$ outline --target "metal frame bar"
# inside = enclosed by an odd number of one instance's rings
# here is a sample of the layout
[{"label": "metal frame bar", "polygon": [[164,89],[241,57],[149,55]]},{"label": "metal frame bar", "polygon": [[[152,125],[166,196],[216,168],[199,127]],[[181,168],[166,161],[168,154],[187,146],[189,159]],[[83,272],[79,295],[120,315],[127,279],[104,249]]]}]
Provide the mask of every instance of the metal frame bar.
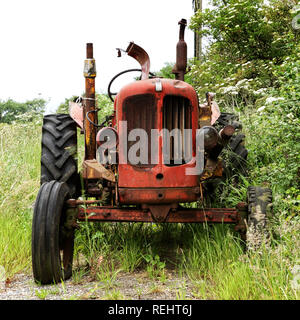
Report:
[{"label": "metal frame bar", "polygon": [[[77,208],[78,212],[77,219],[82,221],[89,220],[87,221],[110,222],[155,222],[149,209],[139,209],[132,207],[121,207],[123,208],[108,206],[92,206],[78,206]],[[171,209],[164,222],[169,223],[215,223],[238,224],[241,218],[238,210],[234,208],[209,208],[199,209],[179,208],[177,209]],[[84,204],[82,200],[81,204]],[[85,204],[91,204],[90,202]]]}]

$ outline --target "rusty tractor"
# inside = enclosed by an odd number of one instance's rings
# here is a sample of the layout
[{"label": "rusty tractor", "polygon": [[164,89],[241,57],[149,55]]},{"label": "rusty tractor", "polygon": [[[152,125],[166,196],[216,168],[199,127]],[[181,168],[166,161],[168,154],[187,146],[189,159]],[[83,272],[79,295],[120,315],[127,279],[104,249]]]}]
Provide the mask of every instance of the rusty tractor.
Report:
[{"label": "rusty tractor", "polygon": [[[183,203],[199,202],[203,204],[204,199],[210,195],[209,183],[215,179],[223,176],[226,169],[220,155],[224,147],[229,146],[239,159],[244,161],[248,155],[243,143],[244,136],[240,133],[236,134],[239,125],[230,114],[220,113],[212,93],[207,93],[205,104],[199,104],[197,94],[193,87],[183,80],[187,69],[187,47],[184,37],[186,19],[180,21],[179,39],[176,50],[176,63],[172,71],[175,75],[175,79],[167,79],[155,76],[150,70],[150,61],[147,52],[132,41],[124,53],[137,60],[142,68],[126,70],[116,75],[108,85],[108,95],[114,103],[114,109],[112,115],[106,119],[106,123],[98,123],[98,115],[102,107],[96,108],[95,84],[96,70],[92,44],[88,42],[84,67],[85,87],[85,95],[70,103],[70,114],[53,114],[44,116],[42,131],[41,174],[41,185],[35,204],[32,228],[32,261],[34,280],[43,284],[61,281],[72,276],[72,268],[75,230],[78,221],[114,222],[207,223],[234,224],[249,248],[259,245],[265,238],[268,213],[271,206],[271,191],[265,188],[250,187],[248,191],[248,199],[232,208],[188,208]],[[139,69],[141,75],[140,79],[126,85],[117,93],[111,93],[111,83],[122,74]],[[84,135],[85,151],[82,166],[78,171],[77,158],[77,129]],[[122,50],[118,49],[119,57]]]}]

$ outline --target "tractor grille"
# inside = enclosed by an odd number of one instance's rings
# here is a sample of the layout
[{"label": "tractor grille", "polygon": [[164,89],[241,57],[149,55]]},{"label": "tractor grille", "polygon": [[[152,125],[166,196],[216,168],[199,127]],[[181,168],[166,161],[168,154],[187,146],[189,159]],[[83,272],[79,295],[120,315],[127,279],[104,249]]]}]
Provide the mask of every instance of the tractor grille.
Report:
[{"label": "tractor grille", "polygon": [[[187,129],[192,129],[191,112],[191,105],[189,99],[181,96],[168,95],[164,97],[163,106],[163,129],[169,130],[163,134],[163,157],[164,155],[163,163],[168,166],[177,166],[189,162],[192,158],[192,130],[184,130]],[[171,134],[167,134],[168,131]]]},{"label": "tractor grille", "polygon": [[[131,163],[129,155],[129,151],[132,146],[136,144],[139,138],[137,138],[137,141],[127,141],[127,147],[128,163],[140,167],[150,167],[155,165],[151,165],[151,129],[157,128],[156,113],[156,100],[154,95],[150,94],[143,94],[141,95],[136,95],[126,98],[123,104],[123,121],[127,120],[127,124],[128,136],[133,129],[143,129],[147,133],[148,141],[146,146],[148,155],[146,161],[141,161],[137,163]],[[136,155],[138,157],[140,157],[140,150],[137,150]]]}]

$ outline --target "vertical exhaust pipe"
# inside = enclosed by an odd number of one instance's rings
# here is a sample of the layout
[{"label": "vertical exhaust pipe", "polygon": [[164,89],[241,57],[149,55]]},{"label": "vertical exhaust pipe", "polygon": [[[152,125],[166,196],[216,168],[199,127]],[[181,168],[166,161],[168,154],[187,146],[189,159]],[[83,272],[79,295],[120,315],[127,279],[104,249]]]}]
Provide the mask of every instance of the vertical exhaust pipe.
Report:
[{"label": "vertical exhaust pipe", "polygon": [[85,145],[85,160],[89,160],[96,159],[96,128],[94,124],[98,124],[98,120],[95,103],[95,83],[96,71],[95,60],[93,57],[93,43],[87,43],[86,48],[86,59],[84,63],[85,90],[85,94],[83,107],[84,121]]},{"label": "vertical exhaust pipe", "polygon": [[176,80],[180,80],[184,81],[184,76],[186,72],[187,64],[187,45],[184,39],[184,34],[185,28],[187,24],[187,20],[186,19],[182,19],[177,23],[180,25],[179,36],[179,40],[176,47],[176,63],[172,71],[175,75]]}]

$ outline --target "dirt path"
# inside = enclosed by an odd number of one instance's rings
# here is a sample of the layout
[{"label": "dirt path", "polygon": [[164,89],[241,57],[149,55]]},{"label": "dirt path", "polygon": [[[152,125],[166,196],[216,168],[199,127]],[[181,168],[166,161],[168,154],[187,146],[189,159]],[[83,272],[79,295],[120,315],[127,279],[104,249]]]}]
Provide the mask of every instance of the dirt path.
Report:
[{"label": "dirt path", "polygon": [[113,281],[108,281],[104,282],[92,280],[88,275],[83,277],[77,282],[71,279],[56,285],[39,286],[34,282],[31,274],[16,274],[13,279],[4,284],[0,288],[0,300],[85,300],[93,299],[116,300],[158,300],[181,299],[195,299],[192,293],[193,286],[185,279],[179,278],[174,274],[170,273],[164,282],[150,279],[144,271],[139,273],[119,273]]}]

